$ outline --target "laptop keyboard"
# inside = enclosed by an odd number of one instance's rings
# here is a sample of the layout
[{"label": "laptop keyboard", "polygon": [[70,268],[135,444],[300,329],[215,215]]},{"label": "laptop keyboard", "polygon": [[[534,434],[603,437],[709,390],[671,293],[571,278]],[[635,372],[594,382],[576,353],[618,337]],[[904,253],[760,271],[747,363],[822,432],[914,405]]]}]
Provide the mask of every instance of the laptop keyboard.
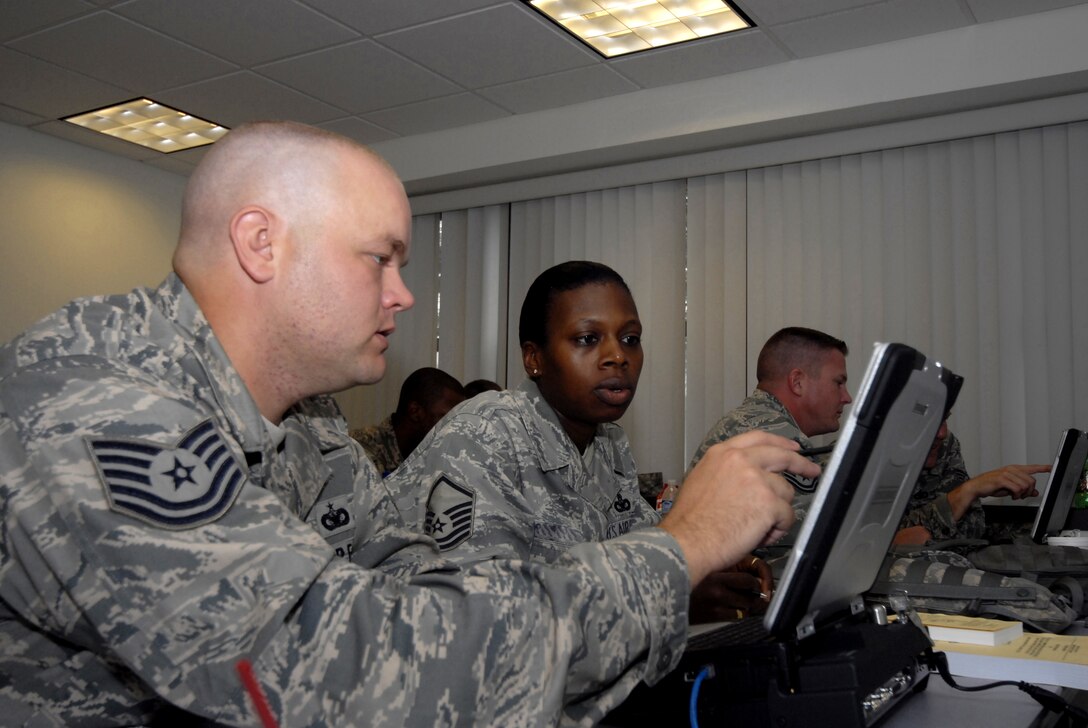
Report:
[{"label": "laptop keyboard", "polygon": [[724,646],[753,644],[773,639],[763,625],[763,618],[759,616],[751,616],[737,621],[724,624],[720,627],[702,633],[690,638],[687,644],[687,650],[703,650],[716,648]]}]

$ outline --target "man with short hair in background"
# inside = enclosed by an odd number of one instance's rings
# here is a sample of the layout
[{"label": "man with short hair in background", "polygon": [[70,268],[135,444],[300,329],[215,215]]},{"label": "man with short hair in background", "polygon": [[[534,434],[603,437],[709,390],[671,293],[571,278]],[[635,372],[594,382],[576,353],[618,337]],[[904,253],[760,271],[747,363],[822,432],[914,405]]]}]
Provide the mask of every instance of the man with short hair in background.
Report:
[{"label": "man with short hair in background", "polygon": [[402,385],[396,410],[378,424],[350,431],[351,436],[362,445],[383,478],[396,469],[420,443],[426,435],[449,411],[467,398],[465,390],[458,380],[443,370],[432,367],[424,367],[414,371],[407,377]]},{"label": "man with short hair in background", "polygon": [[[712,445],[751,430],[768,431],[798,442],[803,452],[813,449],[812,437],[838,431],[843,408],[853,400],[847,388],[846,358],[849,349],[844,341],[818,330],[802,327],[787,327],[776,332],[764,343],[757,360],[757,387],[741,404],[727,414],[712,427],[693,457],[690,467],[694,467]],[[793,505],[798,521],[804,518],[818,479],[785,474],[797,492]],[[814,463],[822,464],[826,456],[810,455]]]}]

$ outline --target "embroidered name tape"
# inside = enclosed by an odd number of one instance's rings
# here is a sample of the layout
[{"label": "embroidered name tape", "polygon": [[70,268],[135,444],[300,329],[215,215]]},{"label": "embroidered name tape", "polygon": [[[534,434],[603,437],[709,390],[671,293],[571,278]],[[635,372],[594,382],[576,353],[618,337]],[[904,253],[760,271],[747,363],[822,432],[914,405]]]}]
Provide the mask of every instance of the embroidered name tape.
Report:
[{"label": "embroidered name tape", "polygon": [[217,427],[209,419],[189,431],[172,447],[145,440],[122,438],[85,438],[91,455],[97,468],[112,510],[134,517],[150,524],[171,529],[187,529],[213,522],[226,512],[237,497],[246,476]]}]

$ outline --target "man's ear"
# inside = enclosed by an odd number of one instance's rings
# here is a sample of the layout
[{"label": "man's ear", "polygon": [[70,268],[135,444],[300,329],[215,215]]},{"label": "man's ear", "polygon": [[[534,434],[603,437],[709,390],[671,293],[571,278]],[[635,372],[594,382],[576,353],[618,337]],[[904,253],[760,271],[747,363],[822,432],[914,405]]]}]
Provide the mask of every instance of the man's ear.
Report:
[{"label": "man's ear", "polygon": [[804,391],[806,376],[803,370],[799,368],[795,368],[790,371],[787,378],[787,382],[789,389],[794,396],[801,397]]},{"label": "man's ear", "polygon": [[230,234],[235,254],[240,266],[254,282],[265,283],[273,277],[275,270],[274,252],[272,243],[274,222],[272,214],[263,208],[256,206],[248,206],[236,213],[230,222]]}]

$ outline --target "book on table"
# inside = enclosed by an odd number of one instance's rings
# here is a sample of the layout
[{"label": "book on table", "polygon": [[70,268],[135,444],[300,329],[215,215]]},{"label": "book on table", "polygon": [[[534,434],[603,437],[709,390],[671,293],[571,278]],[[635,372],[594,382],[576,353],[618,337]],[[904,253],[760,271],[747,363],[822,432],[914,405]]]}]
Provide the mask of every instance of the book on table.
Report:
[{"label": "book on table", "polygon": [[919,612],[919,616],[933,640],[991,646],[1003,645],[1023,635],[1023,626],[1021,622],[957,615]]},{"label": "book on table", "polygon": [[934,649],[945,653],[951,673],[958,676],[981,678],[991,680],[1010,680],[1088,690],[1088,636],[1044,634],[1024,634],[1008,643],[997,646],[986,646],[939,641],[935,642]]}]

